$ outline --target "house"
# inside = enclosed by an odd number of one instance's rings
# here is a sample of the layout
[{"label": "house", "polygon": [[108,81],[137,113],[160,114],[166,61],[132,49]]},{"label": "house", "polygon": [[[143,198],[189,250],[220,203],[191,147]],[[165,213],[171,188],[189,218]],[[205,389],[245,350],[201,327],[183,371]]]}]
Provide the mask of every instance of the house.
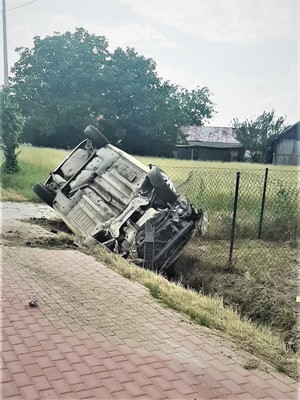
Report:
[{"label": "house", "polygon": [[181,128],[181,139],[176,146],[174,153],[175,153],[176,158],[181,159],[226,161],[242,161],[245,150],[243,146],[234,136],[234,128],[228,127],[196,126],[186,126]]},{"label": "house", "polygon": [[273,142],[273,164],[280,165],[300,165],[300,121],[291,126],[281,133],[279,137]]}]

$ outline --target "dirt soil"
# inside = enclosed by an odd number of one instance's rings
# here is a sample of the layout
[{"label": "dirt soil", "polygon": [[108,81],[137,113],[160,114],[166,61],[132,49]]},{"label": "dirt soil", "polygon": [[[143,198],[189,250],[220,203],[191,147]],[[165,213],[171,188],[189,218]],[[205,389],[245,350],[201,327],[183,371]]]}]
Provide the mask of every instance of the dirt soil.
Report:
[{"label": "dirt soil", "polygon": [[[3,245],[11,245],[12,242],[16,246],[43,247],[47,247],[51,246],[53,248],[62,249],[71,248],[78,249],[73,240],[72,234],[70,236],[70,231],[61,220],[50,220],[43,217],[41,218],[31,218],[22,221],[33,224],[32,229],[28,230],[23,225],[16,222],[10,222],[10,229],[6,231],[5,237],[1,238]],[[63,232],[63,235],[59,234]]]},{"label": "dirt soil", "polygon": [[72,235],[72,232],[61,219],[48,219],[44,217],[40,218],[33,218],[35,217],[25,220],[25,222],[28,222],[32,224],[36,224],[48,230],[52,233],[64,232],[65,233]]}]

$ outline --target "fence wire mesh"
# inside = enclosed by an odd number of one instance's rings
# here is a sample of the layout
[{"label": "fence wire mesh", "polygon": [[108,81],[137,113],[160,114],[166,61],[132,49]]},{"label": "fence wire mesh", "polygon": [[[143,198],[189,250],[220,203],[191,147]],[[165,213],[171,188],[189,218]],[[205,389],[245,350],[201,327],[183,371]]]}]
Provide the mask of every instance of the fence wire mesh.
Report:
[{"label": "fence wire mesh", "polygon": [[[281,170],[269,170],[267,174],[264,169],[241,169],[236,218],[235,224],[232,262],[235,267],[248,267],[252,264],[262,263],[266,266],[280,265],[284,268],[285,263],[298,263],[299,222],[300,198],[299,175],[297,171]],[[232,223],[237,171],[232,169],[212,168],[182,168],[168,167],[163,170],[172,178],[179,193],[186,193],[193,205],[206,211],[208,215],[208,231],[205,237],[201,237],[198,233],[185,249],[184,254],[197,260],[202,264],[229,267],[229,255],[232,232]]]}]

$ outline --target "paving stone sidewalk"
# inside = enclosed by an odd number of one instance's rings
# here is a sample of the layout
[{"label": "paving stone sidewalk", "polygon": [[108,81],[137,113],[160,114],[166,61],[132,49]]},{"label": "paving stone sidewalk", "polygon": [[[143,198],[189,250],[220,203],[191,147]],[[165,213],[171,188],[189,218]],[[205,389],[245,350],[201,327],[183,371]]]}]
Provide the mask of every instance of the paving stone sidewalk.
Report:
[{"label": "paving stone sidewalk", "polygon": [[[248,370],[243,367],[251,356],[236,349],[234,345],[211,330],[193,324],[186,318],[163,307],[153,299],[145,288],[122,277],[95,260],[77,250],[62,250],[46,248],[25,247],[13,242],[16,233],[32,235],[51,235],[42,229],[20,221],[21,218],[49,216],[54,214],[47,208],[35,205],[4,203],[2,213],[2,284],[1,385],[2,399],[147,399],[151,400],[166,399],[297,399],[297,383],[290,378],[271,369],[267,372],[258,369]],[[28,302],[36,299],[39,307],[29,307]]]}]

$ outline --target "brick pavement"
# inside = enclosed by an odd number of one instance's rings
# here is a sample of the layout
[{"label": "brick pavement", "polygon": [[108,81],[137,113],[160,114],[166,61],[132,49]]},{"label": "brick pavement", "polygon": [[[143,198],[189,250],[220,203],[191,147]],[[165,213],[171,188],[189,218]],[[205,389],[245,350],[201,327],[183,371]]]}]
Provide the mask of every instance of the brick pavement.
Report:
[{"label": "brick pavement", "polygon": [[[9,233],[2,247],[2,290],[1,385],[2,399],[79,399],[83,398],[106,399],[264,399],[297,399],[296,382],[284,375],[270,369],[268,373],[260,370],[248,370],[243,367],[249,354],[235,350],[235,346],[209,329],[190,323],[188,319],[163,307],[153,299],[145,288],[120,276],[92,258],[78,251],[23,247],[9,243]],[[26,205],[5,204],[2,220],[3,232],[24,232],[32,235],[35,230],[31,226],[17,221],[23,214],[22,209],[27,209],[27,218],[33,211],[35,216],[39,216],[40,208],[34,205],[30,212]],[[29,300],[37,300],[39,307],[35,308],[28,307]],[[39,234],[48,235],[41,228],[37,227]]]}]

